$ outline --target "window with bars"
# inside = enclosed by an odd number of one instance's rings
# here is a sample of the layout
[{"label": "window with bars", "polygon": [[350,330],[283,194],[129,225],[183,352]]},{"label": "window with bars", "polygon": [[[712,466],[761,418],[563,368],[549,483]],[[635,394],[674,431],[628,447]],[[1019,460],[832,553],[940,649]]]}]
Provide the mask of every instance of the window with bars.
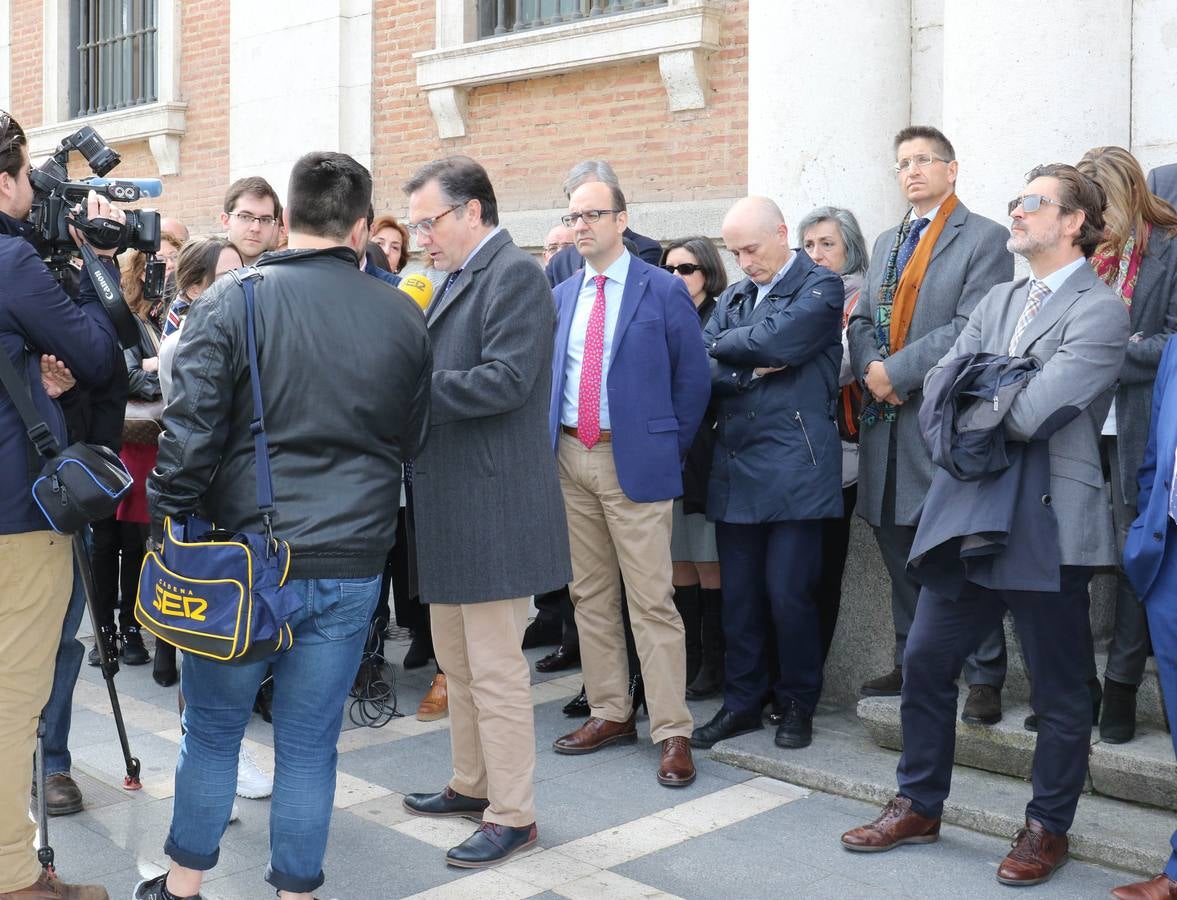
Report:
[{"label": "window with bars", "polygon": [[157,99],[158,87],[157,25],[158,21],[157,0],[70,0],[71,65],[70,70],[69,109],[72,119],[153,102]]},{"label": "window with bars", "polygon": [[667,5],[666,0],[478,0],[478,37],[482,39],[519,31],[562,24],[593,17],[614,14]]}]

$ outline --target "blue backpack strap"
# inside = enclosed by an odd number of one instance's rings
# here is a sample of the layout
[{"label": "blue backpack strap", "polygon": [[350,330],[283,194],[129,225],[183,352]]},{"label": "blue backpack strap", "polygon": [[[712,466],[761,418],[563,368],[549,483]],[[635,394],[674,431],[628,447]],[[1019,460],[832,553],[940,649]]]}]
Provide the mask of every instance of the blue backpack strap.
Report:
[{"label": "blue backpack strap", "polygon": [[246,306],[247,332],[247,351],[251,380],[251,389],[254,415],[249,427],[254,438],[257,495],[257,506],[262,515],[267,541],[267,547],[276,549],[272,528],[272,514],[274,510],[274,502],[268,443],[265,430],[263,404],[260,381],[255,321],[255,283],[265,277],[255,265],[229,273],[243,288]]}]

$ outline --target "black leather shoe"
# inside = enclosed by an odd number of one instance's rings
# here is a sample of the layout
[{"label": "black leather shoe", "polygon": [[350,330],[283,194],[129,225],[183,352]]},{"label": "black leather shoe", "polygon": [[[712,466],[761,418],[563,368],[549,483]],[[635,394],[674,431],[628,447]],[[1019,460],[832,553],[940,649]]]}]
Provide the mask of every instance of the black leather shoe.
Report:
[{"label": "black leather shoe", "polygon": [[538,672],[549,673],[579,667],[581,662],[579,647],[569,647],[561,644],[556,650],[537,661],[535,667]]},{"label": "black leather shoe", "polygon": [[446,862],[450,865],[465,868],[483,868],[500,864],[519,852],[535,844],[538,835],[535,823],[519,828],[514,828],[485,821],[475,833],[447,853]]},{"label": "black leather shoe", "polygon": [[138,626],[128,626],[123,628],[120,635],[121,643],[120,657],[123,663],[130,666],[146,665],[151,659],[145,646]]},{"label": "black leather shoe", "polygon": [[487,799],[474,798],[459,794],[448,786],[439,793],[415,793],[404,796],[403,805],[408,811],[417,815],[439,817],[455,816],[480,817],[490,803]]},{"label": "black leather shoe", "polygon": [[562,639],[563,631],[563,623],[559,614],[540,612],[536,617],[525,629],[522,644],[522,649],[529,649],[537,647],[559,645]]},{"label": "black leather shoe", "polygon": [[587,718],[591,713],[590,705],[587,699],[586,689],[583,684],[579,694],[563,707],[562,711],[565,716],[575,718]]},{"label": "black leather shoe", "polygon": [[758,730],[763,728],[759,711],[751,713],[736,713],[722,707],[708,723],[695,729],[692,733],[690,741],[692,747],[701,748],[709,748],[719,741]]},{"label": "black leather shoe", "polygon": [[970,686],[968,695],[960,717],[962,722],[983,725],[993,725],[999,723],[1002,717],[1001,693],[996,687],[986,684],[976,684]]},{"label": "black leather shoe", "polygon": [[413,634],[410,645],[402,664],[405,670],[421,668],[427,665],[430,659],[434,657],[434,650],[432,642],[431,632],[427,628],[416,630]]},{"label": "black leather shoe", "polygon": [[812,741],[812,715],[805,712],[796,701],[791,701],[788,705],[783,718],[777,729],[774,740],[776,746],[787,749],[798,749],[808,746]]},{"label": "black leather shoe", "polygon": [[273,681],[272,678],[267,678],[261,685],[256,696],[253,711],[261,715],[264,721],[272,724]]}]

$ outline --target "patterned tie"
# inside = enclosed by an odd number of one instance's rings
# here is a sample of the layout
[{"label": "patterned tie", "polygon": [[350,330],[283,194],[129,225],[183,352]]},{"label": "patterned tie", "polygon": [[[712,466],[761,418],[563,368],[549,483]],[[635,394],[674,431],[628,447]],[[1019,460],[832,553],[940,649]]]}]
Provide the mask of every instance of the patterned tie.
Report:
[{"label": "patterned tie", "polygon": [[914,221],[903,244],[899,248],[896,265],[896,284],[901,278],[904,270],[913,255],[921,234],[925,227],[930,223],[929,219],[921,217]]},{"label": "patterned tie", "polygon": [[603,357],[605,314],[605,290],[606,276],[597,274],[593,279],[596,284],[596,295],[590,314],[586,330],[578,400],[578,436],[585,447],[590,449],[598,442],[601,433],[600,420],[600,404]]},{"label": "patterned tie", "polygon": [[1011,356],[1015,354],[1015,349],[1019,340],[1030,323],[1038,313],[1044,300],[1052,293],[1043,281],[1031,280],[1030,287],[1025,305],[1017,324],[1009,346],[1008,352]]},{"label": "patterned tie", "polygon": [[190,307],[190,303],[185,299],[177,297],[172,303],[164,323],[162,333],[162,337],[166,337],[177,330],[184,316]]},{"label": "patterned tie", "polygon": [[438,299],[444,298],[462,271],[461,267],[448,274],[448,275],[443,284],[443,287]]}]

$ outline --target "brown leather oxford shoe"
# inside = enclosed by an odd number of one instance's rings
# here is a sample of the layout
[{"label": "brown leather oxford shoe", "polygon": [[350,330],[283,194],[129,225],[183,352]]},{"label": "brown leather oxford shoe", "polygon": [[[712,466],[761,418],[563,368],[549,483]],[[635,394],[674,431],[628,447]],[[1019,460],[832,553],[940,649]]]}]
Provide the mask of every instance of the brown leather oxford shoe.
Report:
[{"label": "brown leather oxford shoe", "polygon": [[940,818],[926,818],[912,811],[910,798],[896,795],[886,806],[878,818],[869,824],[847,831],[841,838],[842,845],[848,850],[859,852],[882,852],[903,844],[918,844],[931,843],[938,840],[941,822]]},{"label": "brown leather oxford shoe", "polygon": [[674,736],[661,741],[661,756],[657,779],[663,785],[673,787],[684,787],[692,783],[696,777],[696,771],[693,761],[688,737],[683,736]]},{"label": "brown leather oxford shoe", "polygon": [[635,715],[631,714],[625,722],[615,722],[591,716],[584,724],[574,731],[556,740],[552,745],[557,753],[572,755],[592,753],[610,744],[636,741],[637,736],[635,721]]},{"label": "brown leather oxford shoe", "polygon": [[1111,895],[1119,900],[1172,900],[1177,897],[1177,883],[1166,875],[1162,873],[1150,880],[1117,887],[1111,891]]},{"label": "brown leather oxford shoe", "polygon": [[1066,862],[1069,843],[1066,835],[1056,835],[1045,830],[1041,822],[1031,818],[1027,818],[1025,827],[1019,831],[1012,844],[1012,848],[997,870],[997,880],[1005,885],[1028,886],[1042,883],[1050,879],[1056,870]]}]

